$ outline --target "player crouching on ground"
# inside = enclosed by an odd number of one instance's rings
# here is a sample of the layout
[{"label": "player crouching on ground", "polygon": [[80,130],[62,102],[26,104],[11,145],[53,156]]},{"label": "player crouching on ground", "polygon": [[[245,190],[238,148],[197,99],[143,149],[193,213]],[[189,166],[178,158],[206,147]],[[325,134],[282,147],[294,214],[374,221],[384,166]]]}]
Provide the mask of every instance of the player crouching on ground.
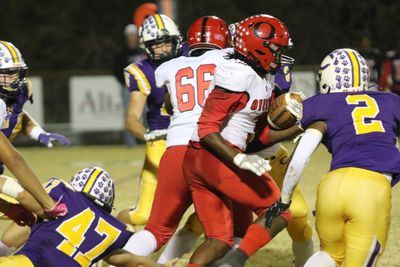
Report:
[{"label": "player crouching on ground", "polygon": [[[0,257],[0,266],[22,266],[26,267],[33,266],[65,267],[80,266],[89,266],[103,258],[106,262],[119,266],[162,266],[147,258],[136,256],[120,249],[128,241],[132,234],[125,225],[110,215],[114,200],[114,186],[110,175],[102,169],[97,167],[83,169],[74,175],[69,184],[58,178],[51,178],[45,186],[46,191],[54,198],[58,199],[62,197],[63,201],[68,205],[69,211],[67,215],[56,220],[48,221],[40,221],[30,228],[23,228],[26,242],[14,256]],[[19,198],[22,204],[41,211],[39,204],[24,190]],[[26,237],[30,233],[29,239]]]}]

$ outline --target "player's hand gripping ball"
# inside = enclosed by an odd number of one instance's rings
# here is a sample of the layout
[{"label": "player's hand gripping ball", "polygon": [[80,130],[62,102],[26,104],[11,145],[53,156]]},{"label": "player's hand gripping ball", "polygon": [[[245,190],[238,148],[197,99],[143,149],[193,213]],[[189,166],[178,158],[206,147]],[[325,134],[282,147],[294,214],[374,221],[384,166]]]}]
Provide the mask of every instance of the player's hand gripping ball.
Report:
[{"label": "player's hand gripping ball", "polygon": [[277,97],[272,103],[269,109],[267,119],[270,126],[275,129],[282,130],[286,129],[296,124],[301,119],[302,113],[302,105],[301,103],[303,98],[301,93],[286,93]]}]

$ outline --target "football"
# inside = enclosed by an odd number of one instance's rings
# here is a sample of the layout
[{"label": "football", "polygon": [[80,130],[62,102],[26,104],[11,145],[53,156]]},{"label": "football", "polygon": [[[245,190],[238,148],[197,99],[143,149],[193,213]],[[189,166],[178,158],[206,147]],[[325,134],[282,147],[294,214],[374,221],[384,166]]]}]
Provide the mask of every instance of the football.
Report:
[{"label": "football", "polygon": [[296,117],[292,114],[290,112],[287,108],[291,98],[300,103],[302,102],[301,95],[294,93],[286,93],[277,97],[271,104],[268,113],[267,119],[268,123],[272,128],[280,130],[286,129],[294,125],[297,121]]}]

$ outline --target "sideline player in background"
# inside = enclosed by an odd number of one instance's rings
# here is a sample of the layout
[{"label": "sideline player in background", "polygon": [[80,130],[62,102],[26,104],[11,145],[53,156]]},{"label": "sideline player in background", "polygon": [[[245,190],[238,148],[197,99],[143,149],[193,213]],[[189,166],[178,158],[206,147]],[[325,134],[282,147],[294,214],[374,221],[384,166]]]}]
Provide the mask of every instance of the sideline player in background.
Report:
[{"label": "sideline player in background", "polygon": [[[182,38],[176,24],[167,16],[160,14],[156,14],[146,18],[139,30],[140,40],[146,52],[147,58],[132,64],[125,68],[125,77],[127,86],[131,93],[131,98],[126,115],[125,126],[136,138],[146,141],[146,149],[145,160],[140,177],[140,184],[139,197],[136,206],[131,209],[126,209],[120,212],[118,216],[123,222],[135,225],[142,225],[147,222],[151,209],[156,188],[158,167],[161,157],[165,150],[167,129],[170,122],[170,115],[165,111],[164,100],[165,90],[156,86],[154,74],[155,70],[161,63],[181,55],[181,44]],[[146,129],[141,120],[145,107],[147,107],[147,111],[146,116],[149,129]]]},{"label": "sideline player in background", "polygon": [[[102,169],[97,167],[84,168],[74,175],[69,184],[57,178],[50,179],[45,188],[54,199],[62,196],[70,209],[68,215],[53,221],[40,221],[31,228],[22,228],[26,243],[12,256],[0,257],[0,266],[9,267],[22,266],[26,267],[35,266],[61,267],[84,266],[90,266],[103,258],[106,262],[120,266],[162,266],[147,258],[133,255],[120,249],[131,237],[132,232],[126,230],[126,225],[119,221],[110,214],[115,197],[113,181],[110,175]],[[41,209],[31,195],[23,191],[18,199],[23,205],[31,207],[37,206],[36,211]]]},{"label": "sideline player in background", "polygon": [[[0,125],[4,125],[4,123],[11,114],[7,111],[14,102],[16,98],[27,93],[26,65],[20,52],[13,44],[0,40]],[[11,144],[3,132],[0,135],[0,159],[18,179],[22,186],[34,196],[44,209],[45,213],[50,217],[59,216],[64,216],[67,212],[67,208],[64,203],[54,201],[43,189],[38,179],[26,163],[22,157]],[[15,188],[12,183],[6,181],[2,188],[2,193],[12,196],[18,194],[18,189]],[[45,140],[48,137],[48,143],[53,140],[49,136],[45,136]],[[20,107],[16,103],[15,106]]]},{"label": "sideline player in background", "polygon": [[[247,206],[259,216],[258,221],[250,226],[246,234],[250,232],[261,240],[256,246],[261,243],[265,244],[285,227],[290,217],[290,212],[275,220],[273,225],[265,229],[263,215],[265,211],[279,196],[280,192],[278,187],[266,172],[270,170],[269,161],[255,155],[247,155],[242,152],[246,149],[248,138],[253,135],[256,122],[259,117],[266,113],[273,88],[272,73],[282,64],[281,52],[283,48],[290,46],[291,42],[287,27],[279,20],[269,15],[256,15],[241,21],[237,27],[233,53],[217,66],[214,78],[213,89],[207,99],[192,140],[184,158],[184,175],[191,191],[197,214],[205,230],[206,240],[192,255],[189,266],[204,266],[223,256],[233,243],[233,229],[231,201],[236,201]],[[295,111],[298,106],[293,106]]]},{"label": "sideline player in background", "polygon": [[400,98],[394,94],[383,92],[367,92],[369,80],[368,67],[363,57],[357,52],[351,49],[337,49],[324,58],[320,66],[319,75],[319,85],[321,94],[307,99],[303,103],[302,126],[307,129],[293,154],[283,184],[281,200],[267,211],[267,216],[271,220],[283,210],[290,202],[293,191],[310,157],[321,141],[332,155],[330,171],[322,178],[318,187],[316,206],[316,227],[320,240],[321,250],[312,256],[304,266],[311,267],[323,266],[334,267],[343,264],[354,267],[375,266],[379,256],[384,251],[390,224],[391,202],[391,186],[397,182],[400,171],[400,153],[396,145],[396,136],[394,131],[400,123]]}]

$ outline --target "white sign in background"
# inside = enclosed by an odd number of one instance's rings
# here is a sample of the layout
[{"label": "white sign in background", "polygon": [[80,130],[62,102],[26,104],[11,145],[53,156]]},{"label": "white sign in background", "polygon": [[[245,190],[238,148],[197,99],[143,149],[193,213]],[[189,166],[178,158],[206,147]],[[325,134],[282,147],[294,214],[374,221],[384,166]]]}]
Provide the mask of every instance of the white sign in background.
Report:
[{"label": "white sign in background", "polygon": [[316,94],[316,84],[315,73],[311,71],[295,71],[297,72],[293,72],[293,77],[292,75],[293,81],[293,85],[292,83],[291,91],[300,91],[302,92],[308,97],[312,96]]},{"label": "white sign in background", "polygon": [[32,83],[33,89],[33,104],[32,104],[28,101],[26,102],[24,106],[24,110],[28,112],[35,120],[39,125],[43,126],[44,122],[43,100],[43,87],[42,78],[38,77],[29,77]]},{"label": "white sign in background", "polygon": [[70,78],[69,84],[70,98],[71,128],[76,131],[116,131],[124,129],[124,118],[120,86],[114,76],[76,76]]}]

